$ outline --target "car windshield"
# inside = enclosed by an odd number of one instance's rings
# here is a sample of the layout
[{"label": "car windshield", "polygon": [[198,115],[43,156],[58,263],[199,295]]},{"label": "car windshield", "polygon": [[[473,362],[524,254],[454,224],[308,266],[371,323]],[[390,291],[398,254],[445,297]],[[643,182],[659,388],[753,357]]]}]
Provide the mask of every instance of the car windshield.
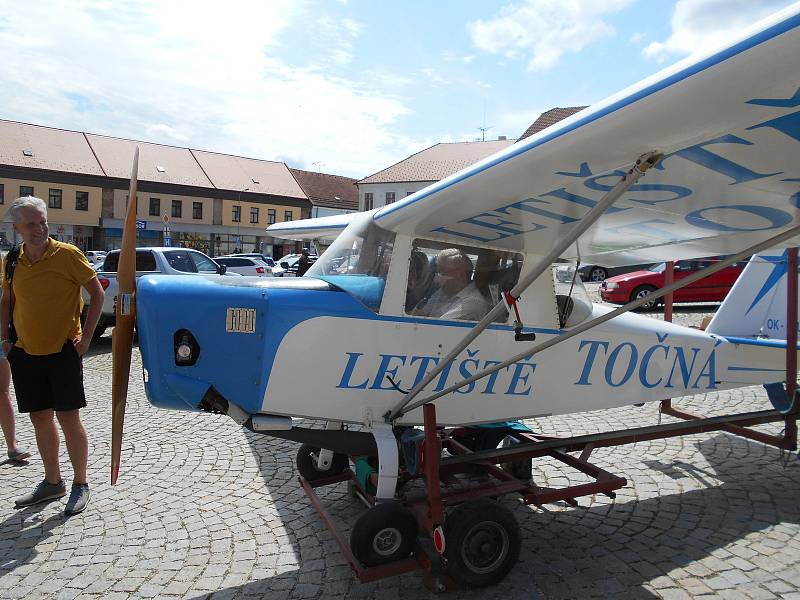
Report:
[{"label": "car windshield", "polygon": [[395,234],[381,228],[374,224],[371,212],[353,220],[334,242],[310,268],[306,276],[320,278],[348,292],[371,309],[377,311],[381,301],[393,248]]}]

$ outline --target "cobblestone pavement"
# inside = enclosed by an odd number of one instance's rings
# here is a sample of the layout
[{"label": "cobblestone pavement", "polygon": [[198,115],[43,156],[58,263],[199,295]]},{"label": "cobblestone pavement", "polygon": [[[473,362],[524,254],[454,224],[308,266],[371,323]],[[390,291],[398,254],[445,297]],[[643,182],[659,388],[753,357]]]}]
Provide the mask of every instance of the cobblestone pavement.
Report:
[{"label": "cobblestone pavement", "polygon": [[[0,463],[0,598],[343,598],[428,598],[419,573],[359,585],[296,481],[294,462],[297,445],[245,432],[226,417],[163,411],[152,408],[144,397],[136,352],[127,418],[121,481],[113,488],[108,485],[110,434],[110,337],[103,338],[85,361],[89,407],[84,413],[90,436],[92,499],[87,512],[65,521],[62,501],[20,510],[13,509],[13,498],[31,488],[43,475],[36,456],[26,467]],[[537,510],[508,500],[524,534],[520,561],[502,584],[486,590],[453,592],[448,598],[800,598],[800,461],[792,455],[720,432],[598,450],[592,456],[597,464],[629,480],[614,500],[604,497],[582,498],[578,509],[556,503]],[[658,423],[655,405],[529,421],[533,428],[548,434],[571,435]],[[711,414],[766,408],[765,396],[758,387],[681,399],[678,405]],[[323,490],[323,500],[339,520],[352,523],[361,510],[342,485]],[[577,475],[554,463],[539,461],[534,474],[541,485],[559,486],[579,480]],[[30,425],[20,418],[20,440],[34,447]],[[702,313],[678,312],[676,321],[698,321]]]}]

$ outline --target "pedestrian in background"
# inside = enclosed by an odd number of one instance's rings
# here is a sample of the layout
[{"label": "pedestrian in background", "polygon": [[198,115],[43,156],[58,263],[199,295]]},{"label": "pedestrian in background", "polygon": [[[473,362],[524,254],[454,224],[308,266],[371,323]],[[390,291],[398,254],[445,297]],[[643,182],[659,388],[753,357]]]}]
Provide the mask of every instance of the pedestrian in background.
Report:
[{"label": "pedestrian in background", "polygon": [[[86,405],[83,383],[82,357],[88,349],[102,308],[104,293],[94,270],[78,247],[49,238],[47,207],[41,199],[29,196],[17,199],[8,210],[15,230],[23,241],[10,286],[7,278],[3,278],[4,293],[0,302],[0,329],[3,350],[7,355],[13,379],[19,412],[29,413],[46,476],[33,491],[16,499],[16,507],[23,507],[66,496],[66,486],[61,476],[59,461],[60,440],[55,418],[61,426],[74,475],[71,493],[64,511],[67,516],[83,512],[89,499],[87,474],[88,456],[88,439],[78,411]],[[82,307],[81,286],[89,293],[90,303],[84,331],[80,328],[80,315]],[[10,324],[13,303],[13,325],[18,339],[12,342]]]},{"label": "pedestrian in background", "polygon": [[8,459],[14,462],[19,462],[23,461],[31,456],[30,452],[19,446],[16,436],[15,416],[10,395],[10,389],[11,373],[9,365],[4,352],[0,348],[0,423],[7,447]]}]

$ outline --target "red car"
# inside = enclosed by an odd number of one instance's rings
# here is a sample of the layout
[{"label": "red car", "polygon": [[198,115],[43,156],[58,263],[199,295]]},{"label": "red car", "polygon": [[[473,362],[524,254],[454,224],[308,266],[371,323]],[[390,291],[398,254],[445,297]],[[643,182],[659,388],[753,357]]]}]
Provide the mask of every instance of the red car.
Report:
[{"label": "red car", "polygon": [[[604,301],[621,305],[650,294],[665,285],[665,263],[659,263],[647,269],[616,276],[605,280],[600,287],[600,295]],[[743,261],[734,264],[674,292],[673,302],[717,302],[723,300],[748,261]],[[676,282],[706,267],[721,259],[720,257],[676,261],[674,267],[674,278]],[[662,298],[643,304],[642,308],[650,309],[663,302]]]}]

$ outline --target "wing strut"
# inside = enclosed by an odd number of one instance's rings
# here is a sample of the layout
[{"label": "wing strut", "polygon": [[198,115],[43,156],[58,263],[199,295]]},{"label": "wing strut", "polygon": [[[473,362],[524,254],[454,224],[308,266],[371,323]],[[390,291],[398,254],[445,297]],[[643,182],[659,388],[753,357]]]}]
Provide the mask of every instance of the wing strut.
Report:
[{"label": "wing strut", "polygon": [[637,308],[648,302],[652,301],[710,275],[732,264],[777,245],[795,236],[800,235],[800,224],[773,237],[752,246],[734,255],[660,289],[646,296],[631,302],[595,319],[577,326],[564,334],[554,337],[499,364],[480,372],[445,389],[407,406],[404,410],[398,412],[398,416],[405,414],[424,404],[431,402],[464,386],[492,374],[513,364],[570,339],[619,315]]},{"label": "wing strut", "polygon": [[[656,165],[664,154],[653,151],[639,157],[634,165],[621,179],[581,220],[570,233],[559,241],[547,256],[542,257],[532,270],[515,285],[508,295],[515,302],[528,287],[572,244],[601,217],[614,202],[644,175],[646,171]],[[405,412],[403,408],[410,402],[464,350],[475,338],[498,318],[506,309],[506,299],[501,299],[477,325],[469,331],[459,343],[415,386],[383,417],[391,422]],[[415,403],[414,407],[429,401]]]}]

